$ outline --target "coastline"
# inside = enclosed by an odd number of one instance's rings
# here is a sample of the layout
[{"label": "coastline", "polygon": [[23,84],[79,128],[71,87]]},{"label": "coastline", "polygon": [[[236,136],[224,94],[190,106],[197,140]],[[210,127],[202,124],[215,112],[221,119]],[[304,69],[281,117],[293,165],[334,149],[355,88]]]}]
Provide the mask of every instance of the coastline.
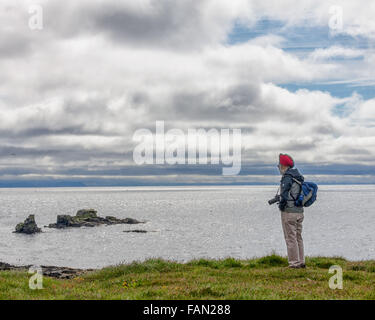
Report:
[{"label": "coastline", "polygon": [[[167,263],[172,263],[176,264],[187,265],[195,262],[196,261],[210,261],[213,263],[223,261],[230,259],[234,261],[238,261],[239,263],[251,261],[255,261],[264,259],[268,259],[270,257],[278,257],[286,263],[286,257],[282,257],[273,253],[272,255],[263,257],[244,260],[228,257],[224,259],[195,259],[185,262],[180,262],[173,260],[167,260],[160,258],[147,259],[144,261],[135,261],[128,263],[113,265],[106,266],[99,268],[76,268],[60,266],[51,266],[41,265],[43,275],[48,277],[60,279],[71,279],[89,272],[95,272],[109,268],[121,266],[128,266],[134,264],[139,264],[146,263],[153,260],[163,261]],[[0,261],[0,271],[20,271],[22,272],[27,271],[35,265],[15,265]],[[350,264],[360,264],[367,263],[374,264],[374,273],[375,271],[375,260],[370,259],[357,261],[355,260],[349,260],[345,258],[333,256],[334,257],[306,257],[306,259],[338,259]]]},{"label": "coastline", "polygon": [[[306,257],[307,269],[289,269],[287,259],[274,254],[259,258],[247,260],[239,260],[228,258],[220,260],[202,259],[192,260],[185,263],[181,263],[159,259],[150,259],[143,262],[135,262],[106,267],[101,269],[77,269],[47,266],[42,267],[43,271],[43,290],[31,290],[28,285],[32,275],[28,273],[27,266],[16,266],[0,263],[0,300],[27,299],[81,300],[114,299],[146,300],[223,299],[273,299],[277,300],[290,299],[375,299],[375,260],[359,261],[349,261],[340,257]],[[343,285],[343,290],[329,288],[330,279],[336,275],[329,271],[333,265],[342,269]]]},{"label": "coastline", "polygon": [[[97,270],[99,269],[82,269],[66,267],[52,266],[43,266],[42,264],[41,268],[44,276],[61,279],[70,279],[78,276],[88,272]],[[0,262],[0,271],[22,271],[20,272],[28,271],[32,265],[14,265],[2,262]]]}]

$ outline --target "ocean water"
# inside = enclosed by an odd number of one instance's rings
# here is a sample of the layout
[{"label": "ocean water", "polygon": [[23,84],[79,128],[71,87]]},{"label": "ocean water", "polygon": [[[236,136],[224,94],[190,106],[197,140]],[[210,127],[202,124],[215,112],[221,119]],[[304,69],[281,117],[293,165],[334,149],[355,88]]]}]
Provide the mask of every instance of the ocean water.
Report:
[{"label": "ocean water", "polygon": [[[267,200],[274,196],[277,187],[267,186],[236,186],[234,187],[160,187],[80,188],[0,189],[0,261],[15,264],[51,265],[87,268],[95,268],[154,257],[184,261],[202,257],[211,258],[222,258],[226,257],[245,258],[259,257],[273,252],[283,255],[287,255],[280,222],[280,214],[275,205],[269,207]],[[375,185],[357,186],[344,186],[321,186],[318,195],[318,201],[310,208],[306,208],[303,234],[306,255],[341,256],[352,260],[375,259],[375,213]],[[39,228],[56,221],[57,214],[74,214],[80,208],[95,208],[101,216],[111,215],[121,218],[129,217],[147,221],[147,224],[103,226],[92,228],[75,228],[62,230],[43,228],[43,233],[30,235],[12,233],[17,223],[22,221],[30,214],[35,214]],[[124,233],[123,230],[142,229],[154,232],[142,233]]]}]

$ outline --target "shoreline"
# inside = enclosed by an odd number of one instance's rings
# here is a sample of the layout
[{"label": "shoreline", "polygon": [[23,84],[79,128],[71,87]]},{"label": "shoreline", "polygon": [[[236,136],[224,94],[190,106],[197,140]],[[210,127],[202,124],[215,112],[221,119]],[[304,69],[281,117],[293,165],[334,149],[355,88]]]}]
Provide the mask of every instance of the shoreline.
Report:
[{"label": "shoreline", "polygon": [[[286,258],[274,254],[257,259],[241,260],[230,258],[219,260],[199,259],[184,263],[155,259],[107,267],[90,271],[86,269],[68,269],[54,268],[58,271],[66,270],[64,278],[58,278],[53,272],[43,277],[42,290],[33,290],[29,287],[32,276],[22,267],[2,264],[11,271],[0,271],[0,300],[51,300],[178,300],[193,299],[206,300],[210,299],[221,300],[248,300],[253,299],[262,300],[309,299],[317,300],[339,299],[362,299],[375,300],[374,284],[375,280],[375,260],[361,261],[348,261],[339,257],[306,257],[306,269],[290,269]],[[329,271],[332,267],[341,269],[341,276],[343,280],[343,288],[338,290],[330,287],[331,280],[338,275]]]},{"label": "shoreline", "polygon": [[[287,256],[280,256],[276,254],[266,255],[267,256],[248,258],[250,259],[239,259],[231,257],[219,258],[220,259],[210,258],[198,258],[183,262],[171,259],[155,258],[151,258],[143,260],[137,260],[130,262],[111,265],[95,268],[79,268],[60,266],[54,266],[40,265],[44,276],[60,279],[69,279],[91,272],[96,272],[110,268],[114,268],[124,266],[129,266],[135,264],[143,264],[153,260],[163,261],[166,263],[170,263],[184,265],[188,265],[197,261],[203,260],[212,262],[212,263],[224,261],[230,259],[234,261],[238,261],[239,263],[258,260],[267,259],[274,256],[287,261]],[[374,273],[375,271],[375,256],[374,259],[350,260],[341,256],[306,256],[306,260],[317,259],[326,259],[339,260],[344,262],[347,264],[374,264]],[[0,271],[26,271],[31,267],[36,265],[16,265],[3,262],[0,261]]]},{"label": "shoreline", "polygon": [[[42,265],[41,267],[44,276],[60,279],[69,279],[85,274],[85,273],[99,270],[101,269],[83,269],[66,267],[52,266],[46,266]],[[25,271],[30,270],[28,269],[34,265],[14,265],[2,262],[0,262],[0,271]]]}]

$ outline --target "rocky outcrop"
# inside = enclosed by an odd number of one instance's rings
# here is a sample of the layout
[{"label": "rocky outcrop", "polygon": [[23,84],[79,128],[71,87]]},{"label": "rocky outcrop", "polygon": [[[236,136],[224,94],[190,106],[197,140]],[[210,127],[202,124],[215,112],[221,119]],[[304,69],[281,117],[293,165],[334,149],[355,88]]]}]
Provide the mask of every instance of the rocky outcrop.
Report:
[{"label": "rocky outcrop", "polygon": [[76,216],[64,215],[57,215],[57,222],[52,224],[48,225],[49,228],[57,228],[62,229],[60,228],[75,227],[94,227],[100,225],[127,224],[133,224],[144,223],[131,218],[119,219],[113,216],[109,216],[103,217],[97,216],[97,211],[93,209],[83,209],[77,211]]},{"label": "rocky outcrop", "polygon": [[[94,271],[94,269],[77,269],[64,267],[48,266],[41,266],[42,270],[43,276],[52,277],[62,279],[68,279],[76,277],[90,271]],[[31,266],[32,265],[22,266],[18,266],[12,265],[5,263],[0,262],[0,270],[10,270],[27,271]]]},{"label": "rocky outcrop", "polygon": [[32,234],[41,232],[41,231],[40,227],[39,229],[35,221],[35,216],[33,215],[29,215],[29,217],[22,223],[17,224],[14,232],[17,233]]},{"label": "rocky outcrop", "polygon": [[42,266],[42,271],[44,276],[45,276],[62,279],[67,279],[74,278],[83,274],[90,271],[95,271],[92,269],[85,269],[87,270],[63,267],[49,266]]}]

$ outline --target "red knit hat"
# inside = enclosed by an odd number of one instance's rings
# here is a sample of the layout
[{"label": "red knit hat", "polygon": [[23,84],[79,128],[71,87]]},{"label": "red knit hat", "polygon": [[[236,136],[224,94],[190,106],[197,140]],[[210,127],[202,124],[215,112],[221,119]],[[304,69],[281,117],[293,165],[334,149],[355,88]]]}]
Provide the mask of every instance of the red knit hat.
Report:
[{"label": "red knit hat", "polygon": [[286,166],[293,167],[294,165],[294,161],[292,157],[286,154],[280,154],[279,157],[279,164]]}]

